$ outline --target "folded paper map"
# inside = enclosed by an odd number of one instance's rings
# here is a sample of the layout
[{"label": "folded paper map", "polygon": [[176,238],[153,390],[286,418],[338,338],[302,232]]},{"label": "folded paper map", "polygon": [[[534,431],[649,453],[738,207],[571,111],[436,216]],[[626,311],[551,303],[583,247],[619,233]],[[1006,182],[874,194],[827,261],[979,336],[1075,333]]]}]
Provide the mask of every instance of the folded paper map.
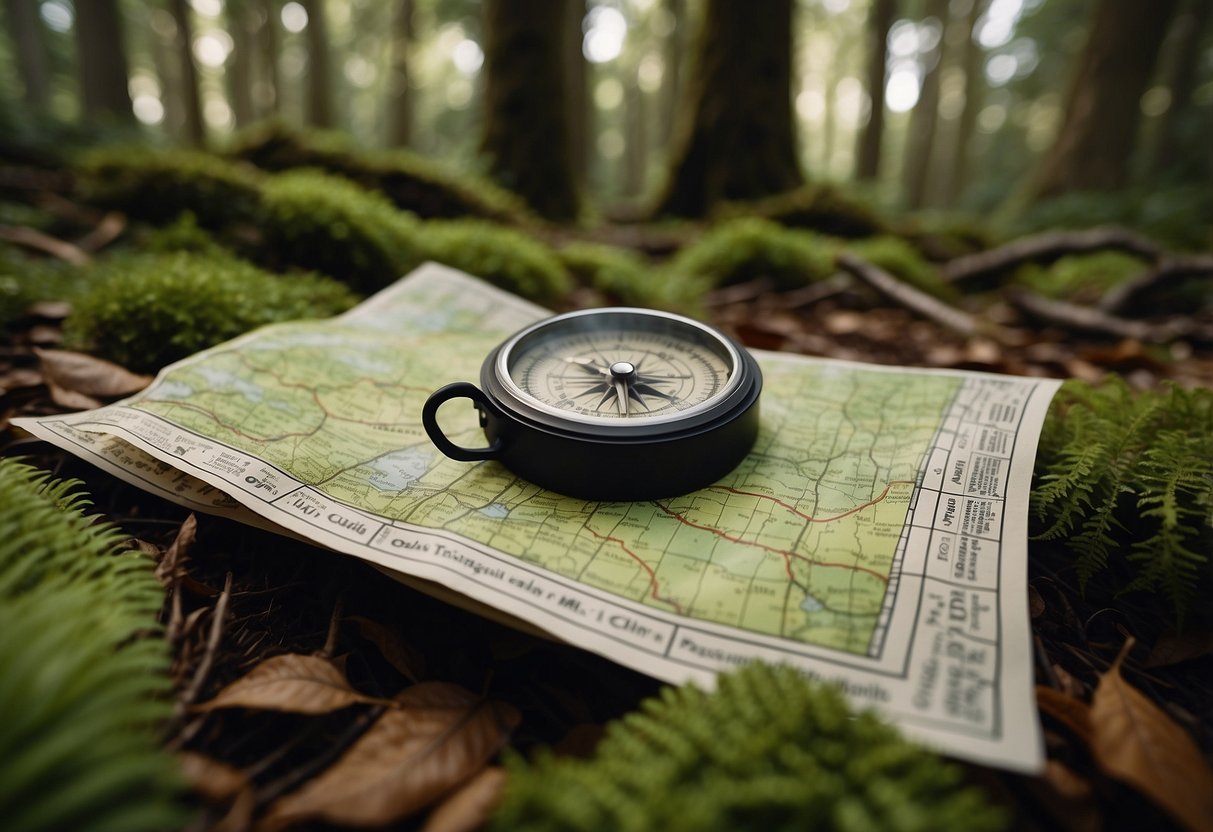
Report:
[{"label": "folded paper map", "polygon": [[[190,506],[281,530],[454,593],[640,671],[671,682],[711,682],[717,672],[754,660],[788,663],[814,677],[839,684],[856,705],[875,707],[917,739],[958,757],[1027,772],[1042,766],[1042,742],[1035,704],[1026,593],[1027,499],[1038,434],[1057,381],[858,364],[755,351],[764,376],[759,437],[750,455],[728,476],[698,492],[656,501],[599,503],[562,497],[516,477],[496,462],[464,463],[449,460],[433,446],[421,427],[420,409],[432,390],[454,380],[476,381],[484,356],[505,337],[549,312],[455,271],[429,263],[338,319],[272,325],[174,364],[135,397],[96,410],[14,423],[151,491]],[[448,405],[442,415],[449,437],[468,448],[484,444],[474,408]]]}]

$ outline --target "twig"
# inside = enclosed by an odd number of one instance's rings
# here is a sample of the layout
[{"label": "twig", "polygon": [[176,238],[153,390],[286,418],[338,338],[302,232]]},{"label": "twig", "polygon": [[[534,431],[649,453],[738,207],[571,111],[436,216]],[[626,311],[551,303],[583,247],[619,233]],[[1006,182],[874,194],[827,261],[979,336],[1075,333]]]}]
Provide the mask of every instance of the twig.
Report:
[{"label": "twig", "polygon": [[1070,330],[1137,340],[1149,343],[1166,343],[1181,337],[1202,335],[1191,323],[1180,320],[1161,323],[1154,323],[1121,318],[1107,313],[1099,309],[1046,298],[1038,294],[1025,291],[1014,291],[1007,295],[1012,303],[1035,318]]},{"label": "twig", "polygon": [[73,244],[50,236],[30,227],[22,226],[0,227],[0,240],[2,240],[46,253],[56,257],[75,266],[84,266],[91,262],[91,256]]},{"label": "twig", "polygon": [[707,293],[704,300],[705,305],[709,307],[725,306],[729,304],[753,300],[771,291],[774,285],[772,280],[767,277],[760,277],[741,283],[725,286]]},{"label": "twig", "polygon": [[336,649],[342,617],[344,604],[344,591],[338,595],[335,602],[330,620],[326,641],[323,647],[320,655],[331,659]]},{"label": "twig", "polygon": [[968,337],[977,334],[982,328],[981,323],[974,317],[941,301],[903,282],[879,267],[851,253],[844,253],[838,256],[838,265],[844,270],[891,300],[955,333]]},{"label": "twig", "polygon": [[199,693],[213,665],[222,635],[231,593],[232,574],[229,570],[226,575],[224,587],[216,603],[205,652],[189,686],[178,701],[178,708],[183,708],[193,702]]},{"label": "twig", "polygon": [[760,306],[777,308],[786,310],[808,306],[846,291],[853,285],[855,279],[849,274],[838,272],[823,280],[817,281],[807,286],[773,296],[760,298]]},{"label": "twig", "polygon": [[1207,255],[1166,256],[1150,269],[1133,279],[1121,284],[1110,291],[1100,299],[1098,306],[1103,312],[1114,313],[1119,312],[1126,308],[1133,299],[1160,284],[1184,277],[1213,274],[1213,256]]},{"label": "twig", "polygon": [[83,251],[91,254],[95,253],[115,240],[125,230],[127,223],[125,215],[117,212],[110,212],[105,214],[99,223],[90,231],[76,240],[75,245]]},{"label": "twig", "polygon": [[1021,238],[997,248],[956,258],[945,265],[942,271],[945,282],[958,282],[1001,271],[1028,261],[1050,261],[1067,254],[1109,249],[1125,251],[1152,261],[1162,256],[1163,251],[1157,244],[1129,230],[1115,227],[1107,227],[1076,231],[1052,231]]}]

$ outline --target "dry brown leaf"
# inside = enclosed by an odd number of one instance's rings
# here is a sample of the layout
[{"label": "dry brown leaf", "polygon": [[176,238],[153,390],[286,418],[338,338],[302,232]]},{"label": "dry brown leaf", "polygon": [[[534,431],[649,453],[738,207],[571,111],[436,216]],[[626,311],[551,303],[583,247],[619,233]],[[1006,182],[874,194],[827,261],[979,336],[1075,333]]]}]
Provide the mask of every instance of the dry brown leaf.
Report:
[{"label": "dry brown leaf", "polygon": [[1132,645],[1131,639],[1109,670],[1102,674],[1094,693],[1090,716],[1093,731],[1091,750],[1098,765],[1105,773],[1134,787],[1166,811],[1183,826],[1192,830],[1213,830],[1213,771],[1190,736],[1152,702],[1123,678],[1120,670],[1123,659]]},{"label": "dry brown leaf", "polygon": [[1085,746],[1089,746],[1092,739],[1091,706],[1081,700],[1049,687],[1037,686],[1035,690],[1037,704],[1041,711],[1069,729]]},{"label": "dry brown leaf", "polygon": [[44,383],[44,379],[42,373],[36,370],[28,368],[14,368],[0,375],[0,395],[12,390],[37,386]]},{"label": "dry brown leaf", "polygon": [[197,520],[195,513],[191,513],[182,524],[172,544],[156,566],[154,575],[162,585],[167,587],[174,585],[184,573],[184,565],[191,549],[196,540]]},{"label": "dry brown leaf", "polygon": [[349,620],[356,623],[362,636],[376,646],[385,660],[409,680],[416,684],[425,673],[425,659],[421,652],[404,641],[398,630],[390,628],[377,621],[361,616],[350,616]]},{"label": "dry brown leaf", "polygon": [[213,700],[194,706],[199,712],[223,708],[246,708],[305,714],[324,714],[358,703],[382,704],[382,700],[362,694],[352,688],[342,672],[330,661],[321,657],[298,654],[284,654],[264,660],[243,677],[226,686]]},{"label": "dry brown leaf", "polygon": [[348,751],[321,775],[274,803],[258,827],[264,830],[277,830],[306,819],[321,819],[338,825],[382,826],[424,809],[483,769],[487,761],[497,752],[520,717],[515,709],[507,704],[485,700],[457,685],[440,682],[425,682],[406,689],[396,700],[398,707],[386,711]]},{"label": "dry brown leaf", "polygon": [[211,801],[220,801],[230,799],[249,786],[249,781],[243,772],[228,764],[199,753],[187,751],[179,754],[178,759],[183,776],[194,792]]},{"label": "dry brown leaf", "polygon": [[499,801],[507,779],[506,771],[500,767],[487,767],[435,808],[428,817],[420,832],[472,832],[483,827]]},{"label": "dry brown leaf", "polygon": [[1168,666],[1203,657],[1213,652],[1213,633],[1201,633],[1189,631],[1181,634],[1170,634],[1162,636],[1154,646],[1145,663],[1145,667],[1152,668]]},{"label": "dry brown leaf", "polygon": [[52,391],[57,388],[97,399],[112,399],[133,394],[145,388],[153,379],[149,376],[135,374],[114,363],[82,353],[60,350],[35,349],[41,362],[42,370]]},{"label": "dry brown leaf", "polygon": [[53,401],[61,407],[67,410],[79,411],[96,409],[104,405],[102,401],[82,393],[62,387],[47,377],[46,382]]}]

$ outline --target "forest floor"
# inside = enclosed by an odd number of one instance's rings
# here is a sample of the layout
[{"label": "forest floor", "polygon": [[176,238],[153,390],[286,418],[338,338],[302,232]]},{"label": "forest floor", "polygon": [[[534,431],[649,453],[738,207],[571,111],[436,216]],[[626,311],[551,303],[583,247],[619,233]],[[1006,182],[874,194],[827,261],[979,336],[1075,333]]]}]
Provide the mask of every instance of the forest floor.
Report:
[{"label": "forest floor", "polygon": [[[354,689],[374,697],[389,697],[410,681],[438,680],[511,704],[523,717],[507,743],[524,752],[542,743],[569,754],[587,754],[608,721],[629,712],[660,683],[573,647],[515,630],[424,595],[357,560],[219,518],[197,516],[134,488],[10,427],[12,417],[71,411],[72,390],[49,385],[36,351],[60,347],[63,304],[39,305],[3,337],[0,353],[0,454],[23,457],[59,476],[83,479],[98,512],[156,558],[170,594],[162,618],[171,647],[177,714],[165,730],[164,746],[183,755],[196,790],[197,828],[242,829],[282,795],[316,778],[368,729],[378,706],[362,704],[316,715],[234,710],[199,712],[195,707],[270,658],[287,654],[338,659]],[[762,280],[721,289],[707,301],[714,320],[749,346],[870,362],[1095,380],[1111,371],[1141,390],[1172,380],[1184,385],[1213,386],[1213,343],[1196,337],[1161,346],[1055,319],[1044,323],[1004,298],[965,311],[987,325],[979,334],[962,335],[893,301],[876,302],[851,290],[777,292]],[[1128,641],[1136,641],[1122,669],[1126,678],[1195,738],[1207,761],[1213,753],[1213,640],[1207,632],[1160,636],[1152,613],[1123,604],[1114,609],[1089,604],[1061,558],[1032,558],[1028,573],[1037,687],[1086,701]],[[1103,773],[1101,750],[1050,693],[1038,697],[1044,717],[1049,765],[1042,777],[1025,777],[969,765],[971,778],[989,787],[1014,813],[1016,829],[1166,828],[1172,821],[1137,789]],[[82,386],[103,399],[104,383]]]}]

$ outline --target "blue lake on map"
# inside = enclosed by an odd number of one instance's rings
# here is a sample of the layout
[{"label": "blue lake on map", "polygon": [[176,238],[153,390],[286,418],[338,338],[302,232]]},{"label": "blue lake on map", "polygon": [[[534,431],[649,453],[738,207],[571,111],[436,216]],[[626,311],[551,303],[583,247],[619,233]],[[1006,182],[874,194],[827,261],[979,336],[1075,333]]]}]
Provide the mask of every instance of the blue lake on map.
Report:
[{"label": "blue lake on map", "polygon": [[479,513],[485,516],[495,519],[504,519],[509,516],[509,511],[507,507],[499,503],[493,503],[479,509]]},{"label": "blue lake on map", "polygon": [[418,447],[402,449],[366,463],[365,468],[369,473],[368,480],[373,487],[385,491],[399,491],[408,487],[425,473],[433,463],[434,452],[430,449]]}]

